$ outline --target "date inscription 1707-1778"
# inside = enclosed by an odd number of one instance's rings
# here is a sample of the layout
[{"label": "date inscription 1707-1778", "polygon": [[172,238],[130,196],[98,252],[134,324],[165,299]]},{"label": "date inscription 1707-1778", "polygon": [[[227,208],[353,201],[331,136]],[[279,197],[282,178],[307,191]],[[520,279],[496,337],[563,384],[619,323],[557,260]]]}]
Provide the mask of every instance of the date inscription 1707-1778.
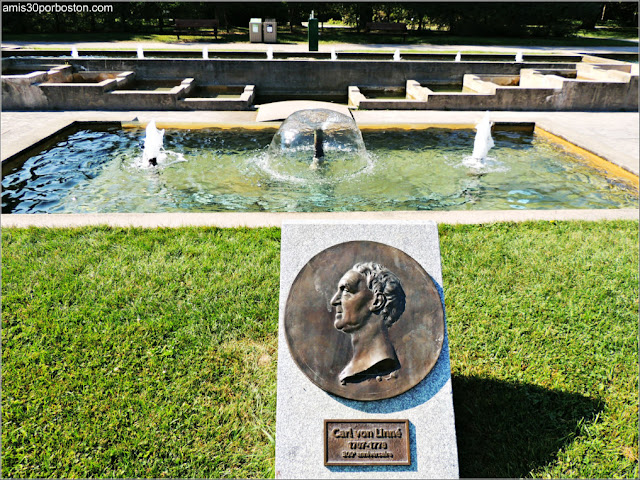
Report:
[{"label": "date inscription 1707-1778", "polygon": [[411,465],[408,420],[324,420],[325,430],[324,434],[325,442],[325,465],[330,466],[357,465]]}]

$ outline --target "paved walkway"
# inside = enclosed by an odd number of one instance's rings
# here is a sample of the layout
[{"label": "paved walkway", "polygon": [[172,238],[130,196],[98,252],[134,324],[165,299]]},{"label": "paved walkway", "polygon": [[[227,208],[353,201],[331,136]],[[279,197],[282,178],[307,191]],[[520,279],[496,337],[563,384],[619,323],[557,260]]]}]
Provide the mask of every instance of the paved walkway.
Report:
[{"label": "paved walkway", "polygon": [[353,222],[390,220],[395,221],[433,221],[437,223],[456,224],[474,224],[504,222],[547,221],[565,221],[634,220],[638,219],[638,209],[604,209],[594,210],[585,209],[581,210],[505,210],[483,211],[410,211],[347,212],[279,213],[258,212],[254,213],[187,213],[126,213],[104,214],[21,214],[1,215],[2,227],[27,228],[31,226],[59,228],[99,225],[107,225],[112,227],[171,228],[193,226],[215,226],[224,228],[243,227],[280,227],[283,221],[314,221],[327,220]]},{"label": "paved walkway", "polygon": [[271,103],[260,106],[256,118],[256,122],[261,122],[280,121],[284,120],[297,111],[309,109],[329,109],[351,117],[351,111],[347,105],[327,102],[303,100],[294,100],[292,101],[283,101]]},{"label": "paved walkway", "polygon": [[[85,50],[128,50],[135,51],[141,44],[145,50],[199,50],[206,46],[210,52],[219,51],[265,51],[270,48],[277,52],[308,52],[308,43],[280,43],[272,44],[239,42],[235,43],[179,42],[142,42],[122,41],[100,42],[39,42],[5,41],[1,43],[3,49],[18,48],[44,48],[70,50],[74,46],[81,52]],[[319,43],[319,52],[329,52],[334,48],[337,52],[344,51],[368,51],[379,52],[392,51],[396,49],[407,50],[445,52],[469,51],[493,53],[515,53],[519,51],[525,53],[558,53],[571,54],[594,53],[638,53],[638,41],[629,41],[629,46],[607,47],[546,46],[517,46],[440,45],[424,44],[387,44]]]}]

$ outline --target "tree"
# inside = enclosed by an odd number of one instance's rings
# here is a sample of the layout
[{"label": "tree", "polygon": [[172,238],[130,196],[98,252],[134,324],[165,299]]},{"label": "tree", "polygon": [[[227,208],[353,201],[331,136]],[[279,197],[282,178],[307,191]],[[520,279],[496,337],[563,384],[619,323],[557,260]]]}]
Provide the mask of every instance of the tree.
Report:
[{"label": "tree", "polygon": [[638,3],[634,1],[635,2],[606,2],[603,6],[603,10],[601,16],[601,21],[607,21],[619,26],[628,27],[633,27],[638,25]]},{"label": "tree", "polygon": [[541,2],[523,3],[517,2],[495,3],[441,3],[425,3],[424,10],[429,21],[449,30],[452,34],[465,35],[520,36],[530,34],[560,36],[572,34],[578,29],[582,23],[587,22],[596,15],[600,8],[600,4],[589,2]]},{"label": "tree", "polygon": [[[251,17],[274,18],[279,24],[289,23],[291,29],[302,23],[313,9],[321,23],[336,17],[360,31],[371,21],[402,22],[417,26],[421,31],[427,23],[458,35],[569,35],[581,28],[593,28],[598,21],[605,21],[620,26],[636,26],[638,18],[638,2],[504,2],[379,2],[255,2],[248,3],[232,2],[154,2],[150,1],[112,2],[113,11],[101,13],[91,11],[76,13],[72,16],[54,12],[46,12],[40,15],[7,11],[3,16],[3,33],[62,33],[103,31],[112,32],[141,32],[163,30],[166,21],[170,18],[217,18],[228,33],[230,26],[247,26]],[[90,1],[77,4],[94,5]]]}]

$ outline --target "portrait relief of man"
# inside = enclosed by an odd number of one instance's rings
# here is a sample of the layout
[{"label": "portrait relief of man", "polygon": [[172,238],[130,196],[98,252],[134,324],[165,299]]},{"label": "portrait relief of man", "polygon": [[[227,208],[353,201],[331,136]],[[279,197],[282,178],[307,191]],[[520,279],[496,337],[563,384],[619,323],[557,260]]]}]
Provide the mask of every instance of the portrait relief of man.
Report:
[{"label": "portrait relief of man", "polygon": [[283,318],[284,335],[293,361],[311,382],[328,393],[348,400],[373,401],[394,397],[407,391],[423,380],[437,363],[445,336],[444,309],[436,285],[422,265],[402,250],[377,242],[360,240],[335,244],[317,253],[299,270],[289,290]]},{"label": "portrait relief of man", "polygon": [[377,263],[368,262],[356,264],[341,277],[337,289],[330,302],[335,309],[334,328],[351,336],[352,358],[339,375],[339,380],[342,385],[361,382],[382,377],[391,374],[401,368],[395,349],[390,339],[388,330],[398,321],[405,310],[405,293],[397,276],[387,268]]}]

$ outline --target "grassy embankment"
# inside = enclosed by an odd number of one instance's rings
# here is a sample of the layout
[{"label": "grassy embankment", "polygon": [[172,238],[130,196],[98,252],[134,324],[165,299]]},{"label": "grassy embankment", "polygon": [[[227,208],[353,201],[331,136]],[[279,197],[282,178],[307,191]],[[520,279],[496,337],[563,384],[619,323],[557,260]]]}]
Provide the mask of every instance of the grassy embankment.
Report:
[{"label": "grassy embankment", "polygon": [[[2,471],[4,477],[273,477],[280,230],[276,229],[234,230],[194,228],[160,230],[87,228],[79,229],[2,229]],[[483,477],[638,477],[638,222],[552,222],[440,227],[444,286],[446,298],[461,476]]]}]

